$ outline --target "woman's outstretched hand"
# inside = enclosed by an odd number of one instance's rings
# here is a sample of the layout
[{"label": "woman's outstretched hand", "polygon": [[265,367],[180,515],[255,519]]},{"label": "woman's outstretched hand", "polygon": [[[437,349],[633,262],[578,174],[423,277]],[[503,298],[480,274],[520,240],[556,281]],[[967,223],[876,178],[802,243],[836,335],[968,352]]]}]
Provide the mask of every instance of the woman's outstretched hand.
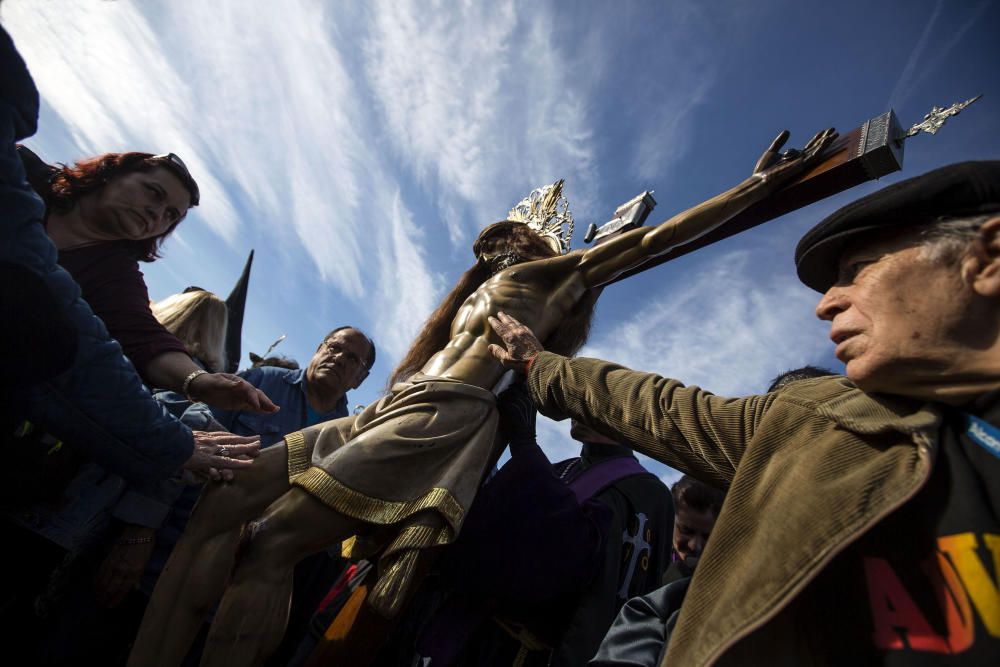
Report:
[{"label": "woman's outstretched hand", "polygon": [[189,394],[194,398],[211,406],[229,410],[243,410],[266,413],[275,413],[280,409],[261,391],[239,376],[227,373],[205,373],[194,378],[190,383]]},{"label": "woman's outstretched hand", "polygon": [[252,465],[252,459],[260,454],[260,443],[259,436],[239,436],[224,432],[212,432],[194,431],[194,453],[182,467],[197,475],[219,481],[231,481],[234,476],[234,471]]}]

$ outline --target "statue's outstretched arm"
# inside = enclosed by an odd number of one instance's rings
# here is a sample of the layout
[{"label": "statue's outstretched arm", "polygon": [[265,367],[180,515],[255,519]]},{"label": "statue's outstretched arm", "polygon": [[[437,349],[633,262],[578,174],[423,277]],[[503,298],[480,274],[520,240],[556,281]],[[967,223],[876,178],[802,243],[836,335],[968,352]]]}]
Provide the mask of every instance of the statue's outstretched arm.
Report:
[{"label": "statue's outstretched arm", "polygon": [[804,171],[836,137],[837,133],[831,128],[816,134],[801,152],[792,150],[780,157],[778,152],[789,137],[788,130],[781,132],[759,159],[751,176],[736,186],[654,227],[640,227],[585,251],[578,265],[589,289],[608,283],[622,273],[640,265],[650,258],[663,254],[678,246],[689,242],[718,227],[753,204],[767,197]]}]

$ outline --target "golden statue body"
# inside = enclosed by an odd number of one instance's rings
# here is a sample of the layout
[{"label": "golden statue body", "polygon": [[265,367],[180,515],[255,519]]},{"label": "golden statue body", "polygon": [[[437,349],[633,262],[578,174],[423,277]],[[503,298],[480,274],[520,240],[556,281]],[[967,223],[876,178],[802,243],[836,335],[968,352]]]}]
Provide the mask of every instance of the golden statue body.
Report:
[{"label": "golden statue body", "polygon": [[453,540],[492,458],[497,411],[491,390],[505,372],[488,347],[501,342],[488,321],[503,311],[534,330],[550,349],[572,351],[584,340],[596,291],[623,272],[717,227],[799,175],[836,136],[832,129],[816,134],[803,151],[780,159],[777,153],[788,136],[784,131],[761,158],[752,176],[733,188],[657,226],[636,228],[593,248],[557,255],[538,235],[519,222],[500,222],[485,229],[474,246],[478,261],[436,311],[395,374],[391,393],[361,414],[310,427],[263,451],[252,467],[232,482],[207,488],[157,584],[128,664],[136,666],[180,665],[207,612],[221,600],[206,644],[203,665],[248,665],[261,663],[280,641],[285,629],[294,565],[303,557],[357,534],[376,540],[384,549],[369,603],[386,616],[396,612],[405,600],[419,552]]}]

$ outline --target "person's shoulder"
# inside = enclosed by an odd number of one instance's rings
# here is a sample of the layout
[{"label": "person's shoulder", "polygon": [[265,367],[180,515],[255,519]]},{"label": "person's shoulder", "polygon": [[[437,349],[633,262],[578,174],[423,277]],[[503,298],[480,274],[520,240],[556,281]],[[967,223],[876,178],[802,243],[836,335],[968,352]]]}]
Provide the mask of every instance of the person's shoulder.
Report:
[{"label": "person's shoulder", "polygon": [[777,397],[786,399],[813,402],[819,402],[854,394],[864,394],[847,377],[839,375],[832,375],[819,377],[796,380],[773,392]]},{"label": "person's shoulder", "polygon": [[296,381],[303,371],[300,369],[289,369],[272,366],[259,366],[261,367],[251,368],[241,372],[239,375],[255,386],[259,383],[266,383],[282,381],[291,383]]},{"label": "person's shoulder", "polygon": [[871,432],[890,429],[907,431],[916,426],[931,424],[935,419],[933,410],[928,410],[926,404],[905,397],[882,394],[870,394],[860,389],[845,376],[831,376],[795,381],[775,393],[774,405],[782,404],[792,409],[804,409],[812,413],[834,420],[849,429]]},{"label": "person's shoulder", "polygon": [[59,251],[60,263],[69,261],[82,266],[97,265],[104,271],[121,271],[139,273],[138,262],[123,244],[111,241],[92,244]]},{"label": "person's shoulder", "polygon": [[105,305],[120,305],[124,302],[134,305],[140,301],[148,308],[148,294],[143,275],[136,260],[121,244],[114,242],[105,242],[66,251],[59,251],[59,264],[71,274],[81,287],[87,300],[100,299],[103,294],[114,302]]},{"label": "person's shoulder", "polygon": [[652,494],[657,496],[666,497],[670,495],[669,487],[655,474],[651,471],[647,469],[645,471],[625,478],[619,481],[624,488],[631,488],[642,492],[646,494]]}]

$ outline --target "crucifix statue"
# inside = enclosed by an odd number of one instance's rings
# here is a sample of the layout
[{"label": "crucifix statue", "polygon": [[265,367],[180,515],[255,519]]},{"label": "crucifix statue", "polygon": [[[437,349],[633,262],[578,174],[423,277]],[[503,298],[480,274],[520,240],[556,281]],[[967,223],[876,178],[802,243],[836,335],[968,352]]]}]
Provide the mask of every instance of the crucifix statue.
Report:
[{"label": "crucifix statue", "polygon": [[286,623],[294,564],[308,555],[354,535],[379,546],[378,577],[367,602],[384,617],[394,615],[404,603],[415,574],[418,557],[425,549],[453,542],[486,471],[493,461],[497,415],[492,390],[505,372],[488,347],[501,342],[489,322],[503,311],[531,328],[550,348],[572,354],[584,341],[598,288],[717,227],[753,205],[763,201],[813,165],[838,134],[829,128],[815,135],[801,151],[779,153],[789,134],[782,131],[761,158],[750,176],[734,187],[658,225],[631,229],[589,249],[568,252],[571,219],[557,184],[522,202],[507,220],[488,226],[473,244],[476,262],[432,315],[392,378],[391,392],[361,413],[308,428],[263,451],[252,467],[231,483],[207,488],[156,586],[128,664],[136,666],[180,665],[207,612],[217,605],[202,665],[259,664],[279,642]]}]

